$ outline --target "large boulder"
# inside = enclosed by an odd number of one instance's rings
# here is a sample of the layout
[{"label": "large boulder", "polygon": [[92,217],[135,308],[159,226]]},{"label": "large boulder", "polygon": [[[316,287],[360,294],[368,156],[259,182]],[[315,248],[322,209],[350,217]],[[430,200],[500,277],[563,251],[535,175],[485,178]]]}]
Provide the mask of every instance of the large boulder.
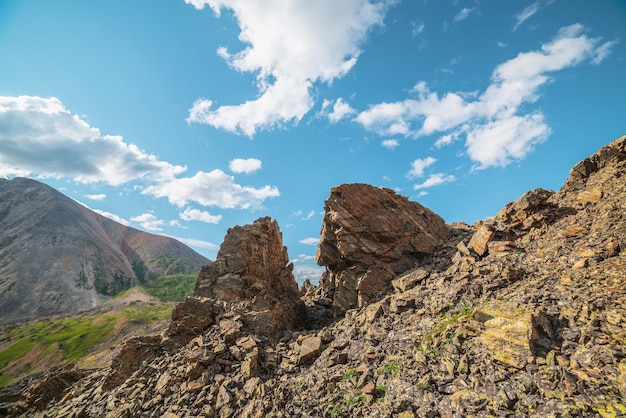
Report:
[{"label": "large boulder", "polygon": [[237,304],[242,315],[242,320],[247,328],[253,333],[274,337],[280,336],[282,331],[296,329],[303,323],[305,314],[303,302],[299,299],[299,290],[292,272],[294,266],[289,263],[288,253],[282,242],[282,235],[276,221],[264,216],[249,225],[233,227],[229,229],[217,255],[215,262],[202,268],[195,285],[194,296],[211,298],[231,303]]},{"label": "large boulder", "polygon": [[320,242],[316,256],[318,264],[327,267],[321,282],[332,298],[335,311],[339,315],[351,308],[363,306],[378,298],[389,289],[391,280],[399,274],[416,267],[424,256],[433,252],[449,235],[449,231],[443,219],[417,202],[413,202],[389,189],[375,187],[365,184],[344,184],[332,189],[326,202]]}]

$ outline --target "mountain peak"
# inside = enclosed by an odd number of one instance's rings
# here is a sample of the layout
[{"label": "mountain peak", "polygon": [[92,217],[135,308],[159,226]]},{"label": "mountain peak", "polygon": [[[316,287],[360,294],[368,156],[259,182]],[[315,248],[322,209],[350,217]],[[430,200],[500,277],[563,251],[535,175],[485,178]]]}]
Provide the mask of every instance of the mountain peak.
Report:
[{"label": "mountain peak", "polygon": [[0,309],[3,313],[0,323],[28,320],[51,314],[72,313],[93,308],[122,290],[149,280],[159,275],[195,272],[210,261],[174,239],[140,231],[99,215],[43,183],[28,178],[0,179]]}]

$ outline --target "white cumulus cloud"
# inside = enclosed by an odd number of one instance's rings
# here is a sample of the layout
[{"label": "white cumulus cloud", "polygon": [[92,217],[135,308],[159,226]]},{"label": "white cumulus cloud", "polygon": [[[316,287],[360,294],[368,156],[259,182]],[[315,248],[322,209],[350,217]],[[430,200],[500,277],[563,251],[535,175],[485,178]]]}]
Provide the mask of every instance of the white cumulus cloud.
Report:
[{"label": "white cumulus cloud", "polygon": [[136,145],[125,142],[121,136],[103,135],[99,129],[91,126],[77,115],[67,110],[60,100],[54,97],[46,98],[35,96],[0,96],[0,176],[31,176],[60,178],[67,177],[82,183],[90,183],[101,182],[116,186],[135,180],[161,181],[168,180],[185,171],[185,167],[171,164],[141,150]]},{"label": "white cumulus cloud", "polygon": [[385,135],[401,134],[410,138],[440,133],[436,146],[446,145],[463,135],[469,157],[477,164],[475,168],[485,168],[491,166],[504,166],[515,160],[523,159],[539,143],[545,140],[551,131],[540,111],[529,110],[529,105],[537,101],[540,95],[540,88],[551,80],[552,73],[574,66],[586,60],[592,61],[609,54],[614,41],[600,44],[600,38],[591,38],[584,34],[585,28],[578,23],[561,29],[553,40],[542,45],[540,50],[520,53],[515,57],[497,66],[491,76],[491,83],[481,94],[457,92],[448,92],[441,95],[430,91],[425,82],[419,82],[411,92],[418,97],[396,102],[376,104],[358,114],[355,120],[366,129]]},{"label": "white cumulus cloud", "polygon": [[276,187],[267,185],[261,188],[256,188],[237,184],[232,176],[228,175],[219,169],[208,172],[199,171],[192,177],[180,178],[147,187],[143,190],[142,194],[166,198],[171,203],[181,207],[191,202],[195,202],[205,206],[214,206],[224,209],[260,209],[264,200],[271,197],[276,197],[280,195],[279,191]]},{"label": "white cumulus cloud", "polygon": [[196,209],[188,208],[179,214],[179,215],[182,220],[189,221],[199,221],[213,224],[217,224],[222,220],[222,215],[211,215],[208,211],[203,211]]},{"label": "white cumulus cloud", "polygon": [[392,150],[399,146],[399,142],[395,139],[386,139],[381,142],[381,146]]},{"label": "white cumulus cloud", "polygon": [[245,159],[236,158],[229,162],[229,167],[232,172],[237,173],[243,173],[247,174],[252,173],[261,169],[262,164],[261,160],[253,158]]},{"label": "white cumulus cloud", "polygon": [[405,175],[409,178],[413,178],[422,177],[424,173],[424,170],[433,164],[438,160],[432,157],[426,157],[428,158],[414,160],[411,164],[411,170]]},{"label": "white cumulus cloud", "polygon": [[326,109],[330,106],[332,102],[328,100],[324,100],[322,107],[322,112],[327,112],[326,114],[328,118],[331,123],[336,123],[345,118],[356,113],[356,110],[349,105],[349,104],[344,102],[342,98],[338,98],[332,105],[332,110],[328,111]]},{"label": "white cumulus cloud", "polygon": [[218,128],[252,137],[258,129],[269,129],[289,123],[298,123],[314,104],[310,90],[314,82],[330,82],[345,75],[356,63],[361,51],[361,46],[371,28],[382,24],[387,8],[396,0],[345,0],[338,2],[331,0],[294,0],[290,1],[270,0],[260,2],[241,0],[184,0],[198,9],[208,6],[219,16],[223,8],[231,10],[240,28],[239,40],[248,46],[240,51],[232,53],[225,47],[219,48],[218,53],[235,70],[257,74],[258,97],[241,104],[213,107],[213,100],[205,98],[197,100],[189,111],[188,122],[208,124]]}]

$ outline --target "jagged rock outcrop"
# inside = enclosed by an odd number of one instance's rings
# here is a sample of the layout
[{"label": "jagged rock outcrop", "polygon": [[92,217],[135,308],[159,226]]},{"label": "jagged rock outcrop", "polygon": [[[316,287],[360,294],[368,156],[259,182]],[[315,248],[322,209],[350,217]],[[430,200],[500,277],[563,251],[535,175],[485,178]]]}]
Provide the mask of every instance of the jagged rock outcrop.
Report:
[{"label": "jagged rock outcrop", "polygon": [[123,225],[94,212],[43,183],[28,178],[0,179],[0,313],[0,324],[29,320],[53,314],[70,314],[96,308],[121,291],[149,281],[159,275],[196,272],[210,260],[170,237],[154,235]]},{"label": "jagged rock outcrop", "polygon": [[[8,409],[9,415],[42,417],[161,416],[170,418],[192,416],[243,417],[471,417],[494,416],[529,417],[614,417],[626,415],[626,183],[625,136],[590,157],[597,169],[573,172],[559,192],[534,191],[504,209],[502,215],[472,226],[461,223],[449,224],[446,238],[428,254],[422,256],[419,267],[399,273],[391,282],[393,289],[360,309],[350,309],[344,316],[326,327],[283,334],[280,340],[248,332],[242,320],[245,308],[241,302],[225,302],[196,296],[197,309],[179,309],[179,318],[188,318],[183,329],[203,330],[183,346],[170,348],[139,363],[128,352],[123,381],[105,392],[102,387],[114,370],[96,370],[67,387],[61,398],[29,405],[29,398],[23,395],[18,408]],[[217,308],[216,316],[202,322],[200,312],[208,306]]]},{"label": "jagged rock outcrop", "polygon": [[337,314],[343,314],[347,309],[364,306],[377,299],[389,289],[391,279],[403,272],[415,267],[425,255],[430,254],[448,237],[448,229],[442,218],[418,203],[413,202],[389,189],[379,188],[364,184],[345,184],[332,189],[325,205],[325,213],[317,255],[317,263],[327,268],[321,283],[332,299]]},{"label": "jagged rock outcrop", "polygon": [[203,267],[196,282],[194,296],[206,297],[231,303],[242,303],[242,320],[251,333],[277,337],[285,330],[295,329],[304,323],[305,318],[304,305],[299,296],[299,290],[292,272],[293,266],[289,261],[287,250],[282,241],[282,235],[276,221],[264,216],[249,225],[230,227],[221,246],[216,259],[212,264]]}]

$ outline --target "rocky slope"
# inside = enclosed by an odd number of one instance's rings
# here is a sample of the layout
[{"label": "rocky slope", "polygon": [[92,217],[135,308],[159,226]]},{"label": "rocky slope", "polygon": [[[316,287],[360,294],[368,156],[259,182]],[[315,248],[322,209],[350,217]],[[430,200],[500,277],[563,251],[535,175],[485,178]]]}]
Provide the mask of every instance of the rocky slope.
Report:
[{"label": "rocky slope", "polygon": [[17,178],[10,180],[0,179],[0,313],[0,324],[26,320],[54,313],[71,313],[93,308],[120,291],[159,275],[195,272],[210,261],[176,240],[144,232],[119,224],[88,209],[46,185],[31,179]]},{"label": "rocky slope", "polygon": [[[274,323],[274,334],[248,325],[245,318],[256,295],[226,300],[218,293],[196,295],[177,307],[168,330],[162,334],[128,340],[110,367],[89,373],[68,367],[31,384],[7,412],[10,416],[101,417],[159,416],[172,418],[192,416],[243,417],[316,417],[357,416],[392,417],[534,416],[538,417],[619,416],[626,414],[626,192],[626,137],[622,137],[575,166],[559,192],[536,189],[525,194],[490,219],[472,226],[464,224],[438,225],[426,235],[427,248],[411,249],[413,266],[390,279],[391,289],[381,286],[379,294],[356,300],[357,308],[336,309],[337,280],[325,280],[318,288],[308,285],[302,291],[309,322],[294,331],[292,322]],[[362,223],[346,222],[344,231],[352,231],[333,243],[369,242],[368,248],[380,248],[388,239],[354,227]],[[251,279],[248,289],[259,287],[270,293],[273,278],[262,275]],[[354,260],[344,264],[345,272],[329,262],[330,274],[351,278]],[[375,266],[389,272],[400,257],[375,258]],[[412,215],[404,216],[408,230],[421,231],[422,224]],[[360,200],[369,187],[345,185],[342,189],[360,188]],[[314,320],[334,317],[332,323],[322,326]],[[359,292],[358,277],[350,289]],[[255,258],[239,260],[245,266]],[[284,301],[297,305],[291,295]],[[393,194],[385,191],[384,203]]]}]

